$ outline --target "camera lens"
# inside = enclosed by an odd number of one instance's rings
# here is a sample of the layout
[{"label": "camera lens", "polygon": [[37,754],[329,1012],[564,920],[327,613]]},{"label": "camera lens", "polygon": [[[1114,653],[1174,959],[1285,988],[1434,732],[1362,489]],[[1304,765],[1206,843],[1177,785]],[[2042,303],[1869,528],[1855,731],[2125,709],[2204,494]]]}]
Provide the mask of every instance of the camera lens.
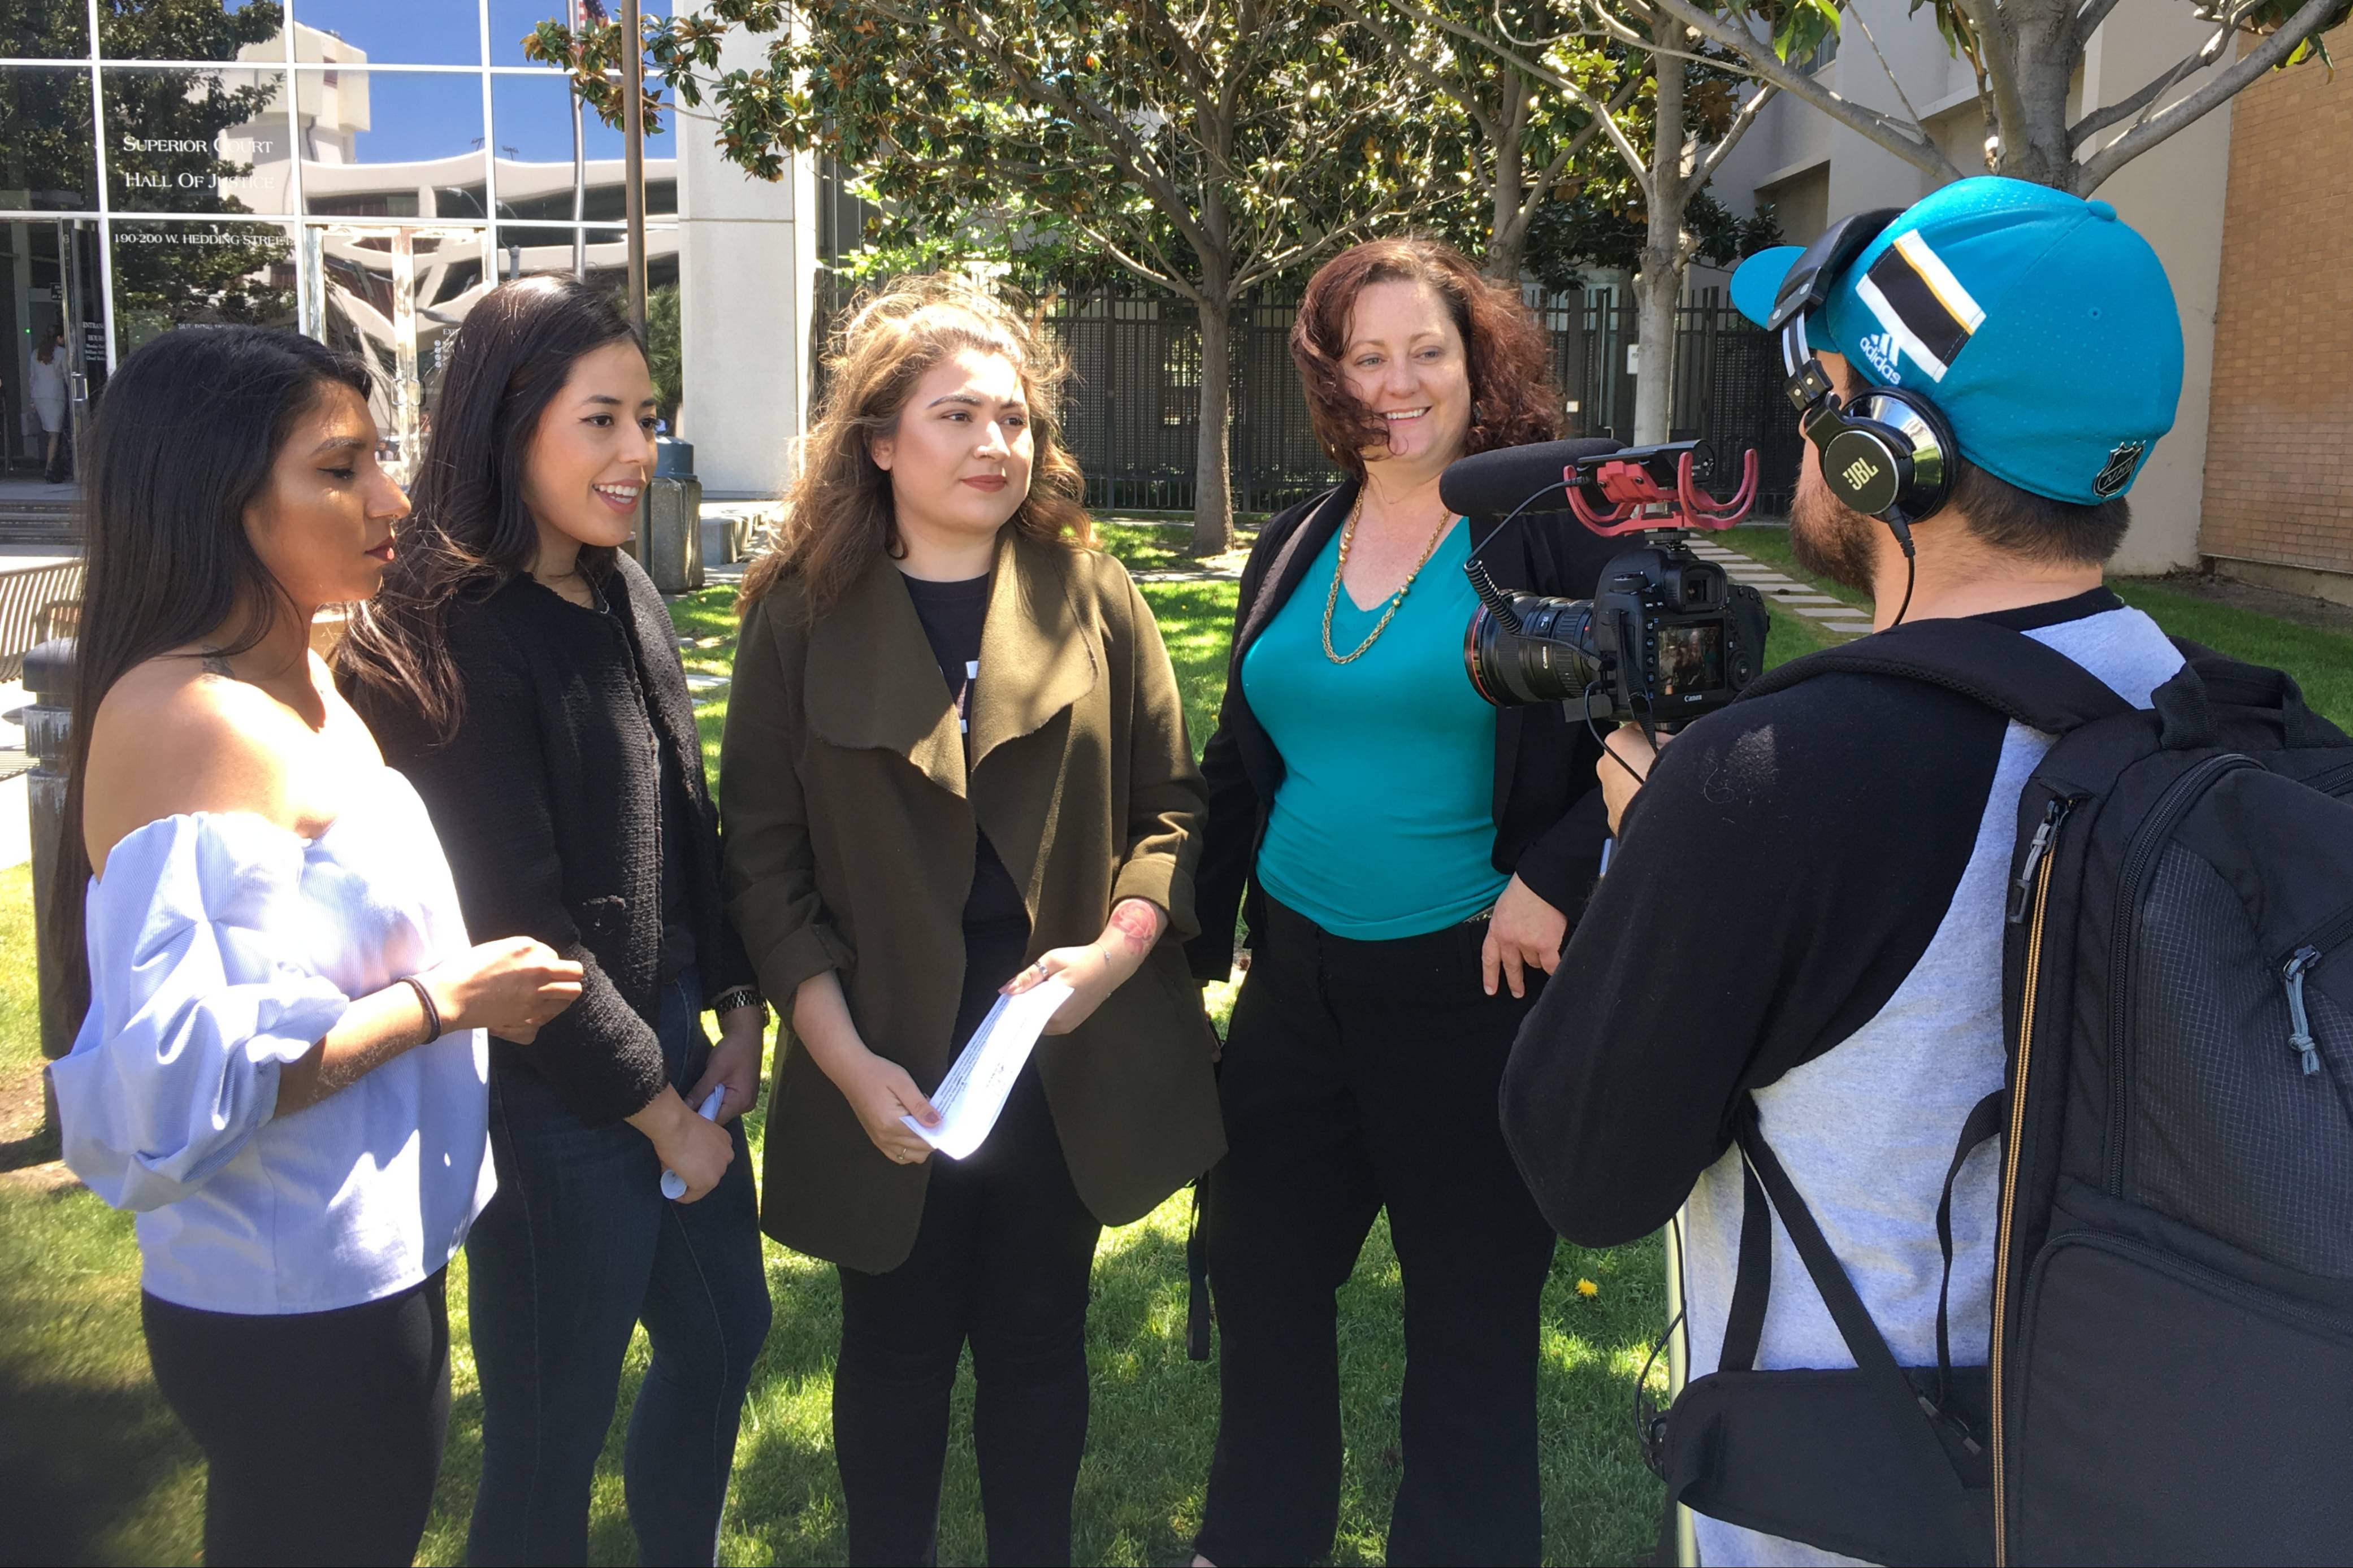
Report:
[{"label": "camera lens", "polygon": [[1577,697],[1599,677],[1599,655],[1594,644],[1591,602],[1516,594],[1509,601],[1523,626],[1516,634],[1505,630],[1484,606],[1475,612],[1466,631],[1464,656],[1467,672],[1479,695],[1495,706],[1565,700]]}]

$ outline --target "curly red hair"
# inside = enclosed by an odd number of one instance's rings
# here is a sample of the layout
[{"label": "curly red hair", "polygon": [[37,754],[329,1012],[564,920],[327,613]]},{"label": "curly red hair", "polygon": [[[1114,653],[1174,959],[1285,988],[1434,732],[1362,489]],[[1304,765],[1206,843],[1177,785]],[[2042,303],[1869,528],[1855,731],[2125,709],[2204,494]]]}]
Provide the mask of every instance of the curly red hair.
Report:
[{"label": "curly red hair", "polygon": [[1364,448],[1387,443],[1387,425],[1350,391],[1343,363],[1351,311],[1361,290],[1377,282],[1402,280],[1426,284],[1445,301],[1465,345],[1472,406],[1465,454],[1555,438],[1560,435],[1562,405],[1549,373],[1549,338],[1514,286],[1482,276],[1461,253],[1441,241],[1400,237],[1363,243],[1336,256],[1314,273],[1301,300],[1289,339],[1318,440],[1330,458],[1358,480],[1365,476]]}]

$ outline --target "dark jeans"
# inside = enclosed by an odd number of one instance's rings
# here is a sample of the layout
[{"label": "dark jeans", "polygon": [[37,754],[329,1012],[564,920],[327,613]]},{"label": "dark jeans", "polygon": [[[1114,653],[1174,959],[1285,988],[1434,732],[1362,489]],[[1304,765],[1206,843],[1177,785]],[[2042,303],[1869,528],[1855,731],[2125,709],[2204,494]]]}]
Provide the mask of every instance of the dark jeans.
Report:
[{"label": "dark jeans", "polygon": [[326,1312],[278,1315],[231,1314],[186,1308],[142,1294],[142,1324],[155,1379],[168,1405],[195,1436],[207,1458],[203,1560],[215,1564],[407,1564],[427,1524],[450,1404],[444,1270],[419,1284],[379,1300]]},{"label": "dark jeans", "polygon": [[1528,1001],[1482,994],[1479,961],[1483,922],[1383,942],[1339,939],[1272,901],[1229,1030],[1219,1085],[1229,1152],[1208,1178],[1204,1226],[1220,1347],[1221,1419],[1198,1551],[1221,1567],[1318,1560],[1334,1544],[1342,1474],[1335,1292],[1351,1274],[1373,1219],[1385,1205],[1402,1274],[1407,1363],[1400,1411],[1402,1469],[1387,1544],[1389,1563],[1535,1563],[1541,1546],[1535,1403],[1539,1300],[1555,1245],[1502,1140],[1496,1102],[1503,1065]]},{"label": "dark jeans", "polygon": [[[952,1389],[964,1342],[971,1341],[976,1387],[974,1435],[991,1564],[1069,1563],[1072,1499],[1088,1424],[1088,1386],[1084,1335],[1092,1257],[1101,1226],[1075,1193],[1033,1060],[1022,1072],[989,1139],[963,1163],[935,1154],[917,1240],[907,1261],[884,1275],[842,1268],[843,1332],[833,1400],[835,1447],[848,1507],[849,1555],[854,1564],[933,1562]],[[1018,942],[1009,954],[967,953],[967,984],[955,1034],[960,1047],[1021,959]]]},{"label": "dark jeans", "polygon": [[[490,1130],[500,1188],[469,1239],[470,1330],[483,1396],[483,1469],[466,1552],[473,1564],[585,1562],[591,1478],[615,1410],[623,1359],[636,1323],[646,1325],[652,1353],[630,1420],[624,1461],[625,1494],[643,1563],[712,1563],[749,1373],[771,1321],[751,1166],[740,1119],[732,1128],[736,1154],[719,1186],[691,1205],[661,1197],[659,1162],[649,1141],[626,1122],[592,1130],[566,1112],[545,1086],[523,1069],[493,1073]],[[698,979],[691,968],[663,989],[659,1033],[672,1083],[684,1094],[708,1064]]]}]

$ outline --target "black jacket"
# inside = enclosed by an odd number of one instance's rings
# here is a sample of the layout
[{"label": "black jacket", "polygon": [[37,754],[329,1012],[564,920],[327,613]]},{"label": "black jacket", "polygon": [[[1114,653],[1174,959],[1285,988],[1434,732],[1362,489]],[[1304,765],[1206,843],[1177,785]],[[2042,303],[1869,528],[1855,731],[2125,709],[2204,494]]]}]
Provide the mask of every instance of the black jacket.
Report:
[{"label": "black jacket", "polygon": [[586,969],[581,999],[543,1026],[531,1046],[493,1041],[494,1065],[524,1067],[547,1082],[572,1114],[591,1126],[613,1123],[644,1108],[668,1081],[656,1029],[663,926],[660,748],[676,756],[697,822],[684,881],[704,995],[755,983],[742,945],[724,915],[719,883],[720,836],[673,627],[651,582],[636,562],[621,555],[599,583],[612,614],[579,607],[524,574],[450,612],[447,643],[463,682],[466,707],[459,733],[446,745],[429,745],[415,716],[371,688],[351,692],[391,763],[406,774],[426,803],[449,862],[470,933],[478,941],[519,934],[539,939]]},{"label": "black jacket", "polygon": [[[1300,584],[1354,506],[1358,486],[1351,482],[1278,514],[1261,529],[1241,577],[1225,695],[1201,767],[1209,791],[1209,815],[1195,890],[1201,933],[1187,949],[1195,977],[1223,980],[1231,972],[1231,931],[1247,895],[1250,931],[1262,924],[1254,874],[1258,847],[1286,766],[1252,712],[1240,679],[1243,656]],[[1557,704],[1504,707],[1498,710],[1493,815],[1497,826],[1492,865],[1519,879],[1576,922],[1599,875],[1606,822],[1594,769],[1599,749],[1584,723],[1568,720]],[[1522,515],[1479,552],[1499,587],[1574,598],[1590,597],[1605,563],[1620,552],[1619,542],[1592,535],[1564,512]],[[1496,520],[1472,517],[1472,543],[1483,540]]]}]

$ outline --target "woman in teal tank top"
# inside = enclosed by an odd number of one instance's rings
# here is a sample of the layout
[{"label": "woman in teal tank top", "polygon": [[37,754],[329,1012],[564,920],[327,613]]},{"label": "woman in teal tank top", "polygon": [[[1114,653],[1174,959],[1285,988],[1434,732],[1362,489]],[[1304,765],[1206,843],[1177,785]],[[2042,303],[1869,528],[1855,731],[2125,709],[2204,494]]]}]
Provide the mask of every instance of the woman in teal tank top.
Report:
[{"label": "woman in teal tank top", "polygon": [[[1203,766],[1212,803],[1198,889],[1203,936],[1190,948],[1197,977],[1224,977],[1236,910],[1248,896],[1252,956],[1226,1040],[1220,1093],[1229,1152],[1205,1184],[1204,1237],[1222,1343],[1220,1426],[1197,1552],[1209,1563],[1315,1560],[1332,1549],[1343,1464],[1335,1301],[1375,1217],[1386,1208],[1403,1278],[1408,1361],[1402,1393],[1402,1473],[1387,1548],[1390,1561],[1535,1562],[1541,1547],[1536,1453],[1537,1309],[1554,1245],[1502,1142],[1495,1110],[1503,1060],[1596,875],[1602,832],[1588,743],[1555,709],[1492,709],[1470,685],[1461,650],[1475,601],[1463,571],[1477,525],[1443,507],[1438,476],[1465,453],[1555,437],[1560,403],[1546,381],[1549,345],[1514,289],[1484,279],[1449,247],[1412,239],[1360,246],[1324,267],[1303,298],[1291,340],[1320,437],[1348,482],[1268,523],[1245,573],[1227,694]],[[1482,556],[1501,582],[1546,593],[1589,595],[1603,550],[1559,518],[1514,523]]]}]

